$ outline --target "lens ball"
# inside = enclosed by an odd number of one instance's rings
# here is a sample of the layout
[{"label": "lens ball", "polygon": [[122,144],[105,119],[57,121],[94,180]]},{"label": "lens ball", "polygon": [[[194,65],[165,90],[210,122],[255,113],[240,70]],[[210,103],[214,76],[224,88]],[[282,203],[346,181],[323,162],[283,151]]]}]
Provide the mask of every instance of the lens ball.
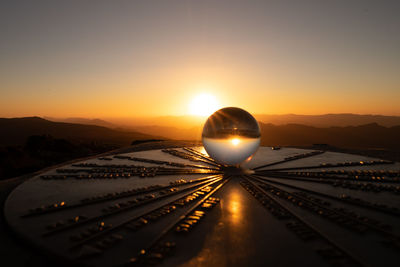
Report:
[{"label": "lens ball", "polygon": [[259,125],[253,116],[245,110],[234,107],[228,107],[219,110],[212,114],[207,120],[203,128],[202,137],[203,145],[209,156],[219,163],[225,165],[238,165],[251,159],[252,155],[256,152],[260,144],[260,137],[261,137]]}]

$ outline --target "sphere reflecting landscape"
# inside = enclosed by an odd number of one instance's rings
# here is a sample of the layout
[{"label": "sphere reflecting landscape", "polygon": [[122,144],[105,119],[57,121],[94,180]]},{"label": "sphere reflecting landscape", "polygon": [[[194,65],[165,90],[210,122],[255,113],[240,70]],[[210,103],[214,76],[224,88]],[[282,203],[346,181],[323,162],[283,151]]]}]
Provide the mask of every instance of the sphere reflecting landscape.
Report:
[{"label": "sphere reflecting landscape", "polygon": [[251,159],[252,155],[256,152],[260,144],[260,137],[261,137],[259,125],[253,116],[245,110],[234,107],[228,107],[219,110],[212,114],[207,120],[203,128],[202,137],[203,145],[208,155],[218,162],[225,165],[238,165],[246,161]]}]

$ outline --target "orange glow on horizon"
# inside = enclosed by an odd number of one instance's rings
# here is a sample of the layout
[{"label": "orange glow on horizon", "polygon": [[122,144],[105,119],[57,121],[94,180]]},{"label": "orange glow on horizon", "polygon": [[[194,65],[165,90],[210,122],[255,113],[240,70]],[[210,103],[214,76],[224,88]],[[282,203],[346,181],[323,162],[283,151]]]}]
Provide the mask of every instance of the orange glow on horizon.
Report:
[{"label": "orange glow on horizon", "polygon": [[[157,82],[134,80],[121,77],[122,82],[118,83],[106,78],[99,82],[77,84],[77,83],[62,84],[62,81],[53,81],[42,87],[22,83],[0,99],[0,117],[14,117],[35,116],[64,118],[69,117],[106,118],[129,118],[163,116],[182,116],[191,115],[201,117],[205,117],[221,107],[234,106],[241,107],[254,115],[259,114],[285,114],[318,115],[332,113],[378,114],[385,115],[400,115],[397,100],[400,96],[398,90],[392,90],[394,94],[385,96],[378,90],[373,89],[378,86],[371,83],[363,87],[364,94],[359,93],[360,87],[355,85],[346,92],[337,89],[345,86],[341,83],[331,84],[322,84],[317,80],[303,79],[308,87],[300,83],[294,84],[278,79],[267,80],[256,78],[250,82],[249,74],[245,70],[239,75],[236,70],[215,71],[214,75],[197,68],[190,71],[177,68],[176,73],[167,78],[162,74]],[[202,83],[195,80],[198,75],[209,77],[208,82]],[[19,92],[18,88],[30,88],[30,92]],[[209,95],[212,100],[207,102],[207,97],[199,97],[203,94]],[[51,82],[51,77],[43,77],[43,81],[48,78]]]},{"label": "orange glow on horizon", "polygon": [[[0,117],[19,117],[34,116],[64,118],[75,117],[108,119],[167,116],[208,116],[212,109],[207,105],[219,107],[240,107],[253,114],[285,114],[314,115],[348,113],[400,116],[399,100],[400,96],[398,17],[391,4],[363,3],[365,12],[359,12],[359,5],[349,4],[345,1],[335,1],[338,8],[327,9],[325,5],[314,5],[311,10],[304,4],[295,5],[256,3],[241,1],[234,5],[226,3],[212,4],[213,8],[202,1],[190,1],[184,5],[178,2],[165,4],[148,1],[138,6],[133,0],[121,9],[114,7],[112,1],[93,10],[90,4],[74,1],[62,17],[54,16],[45,3],[33,5],[35,12],[29,8],[23,8],[10,2],[3,7],[10,16],[2,16],[2,26],[13,25],[2,32],[0,71],[1,88]],[[199,100],[194,96],[206,93],[215,97],[218,102]],[[343,16],[342,11],[345,7],[349,15]],[[94,12],[79,13],[86,8]],[[329,18],[319,14],[327,14]]]}]

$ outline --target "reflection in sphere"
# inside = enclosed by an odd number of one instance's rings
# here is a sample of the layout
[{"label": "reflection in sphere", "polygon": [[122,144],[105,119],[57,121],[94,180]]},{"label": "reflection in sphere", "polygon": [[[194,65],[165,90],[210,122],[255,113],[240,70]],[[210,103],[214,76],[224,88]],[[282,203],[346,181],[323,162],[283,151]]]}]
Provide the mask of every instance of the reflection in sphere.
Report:
[{"label": "reflection in sphere", "polygon": [[202,134],[202,139],[204,147],[208,154],[216,161],[225,165],[237,165],[251,158],[258,148],[260,143],[260,129],[258,124],[252,115],[243,109],[232,107],[227,107],[219,110],[212,114],[207,120],[204,126]]}]

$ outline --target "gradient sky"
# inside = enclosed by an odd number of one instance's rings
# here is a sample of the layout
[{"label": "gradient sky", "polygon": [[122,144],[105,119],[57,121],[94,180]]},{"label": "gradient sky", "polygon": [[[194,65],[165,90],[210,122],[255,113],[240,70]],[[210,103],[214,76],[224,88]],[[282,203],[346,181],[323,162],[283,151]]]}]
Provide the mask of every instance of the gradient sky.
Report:
[{"label": "gradient sky", "polygon": [[281,1],[208,1],[204,0],[192,1],[149,0],[143,1],[65,1],[14,0],[0,2],[0,117],[36,115],[62,117],[76,116],[87,117],[119,117],[188,114],[187,104],[195,95],[205,92],[215,95],[222,106],[239,106],[253,113],[281,114],[286,113],[308,114],[345,113],[400,115],[400,1],[328,1]]}]

